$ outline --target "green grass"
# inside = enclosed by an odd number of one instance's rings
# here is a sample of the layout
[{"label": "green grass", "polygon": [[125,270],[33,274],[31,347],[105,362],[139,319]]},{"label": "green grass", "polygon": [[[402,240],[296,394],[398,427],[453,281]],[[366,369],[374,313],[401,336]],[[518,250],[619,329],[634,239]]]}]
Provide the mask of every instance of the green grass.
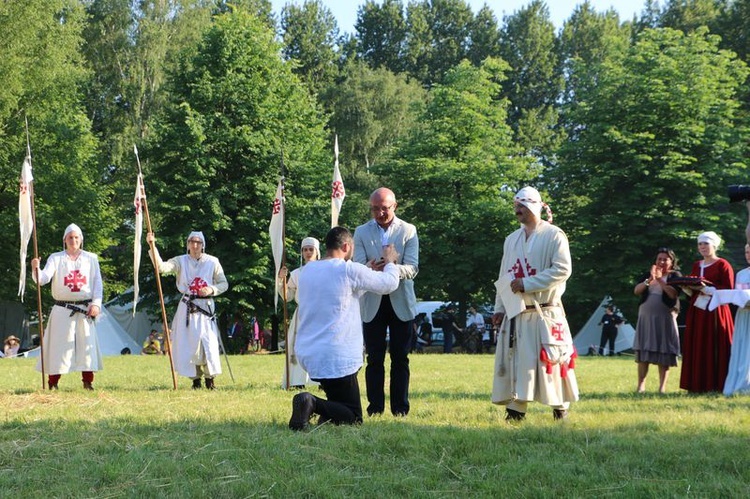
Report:
[{"label": "green grass", "polygon": [[141,356],[105,358],[105,370],[97,374],[94,393],[82,391],[79,374],[63,376],[58,392],[41,392],[41,378],[30,359],[0,360],[0,406],[2,410],[0,445],[0,497],[543,497],[735,497],[750,496],[750,396],[726,398],[717,394],[695,396],[679,391],[679,369],[672,370],[668,395],[657,395],[658,371],[651,369],[646,395],[635,395],[636,367],[631,358],[580,358],[577,368],[582,400],[572,407],[570,419],[555,424],[549,408],[533,403],[525,422],[512,425],[502,421],[503,409],[489,403],[493,361],[492,355],[412,355],[411,412],[407,418],[368,417],[361,427],[324,426],[299,434],[287,429],[293,393],[279,389],[283,360],[281,356],[259,355],[230,357],[237,382],[233,385],[227,373],[217,379],[218,391],[191,391],[188,379],[180,378],[178,391],[172,391],[167,359]]}]

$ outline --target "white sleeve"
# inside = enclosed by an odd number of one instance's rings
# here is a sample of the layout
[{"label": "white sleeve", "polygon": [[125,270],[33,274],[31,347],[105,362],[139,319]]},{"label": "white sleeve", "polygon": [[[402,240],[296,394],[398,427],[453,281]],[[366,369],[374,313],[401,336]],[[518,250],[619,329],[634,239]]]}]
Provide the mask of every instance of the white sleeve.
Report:
[{"label": "white sleeve", "polygon": [[355,262],[350,262],[347,268],[348,277],[352,280],[354,289],[358,291],[367,291],[382,295],[391,293],[397,289],[399,285],[399,273],[398,266],[392,263],[387,264],[381,272],[376,271],[369,268],[362,264]]}]

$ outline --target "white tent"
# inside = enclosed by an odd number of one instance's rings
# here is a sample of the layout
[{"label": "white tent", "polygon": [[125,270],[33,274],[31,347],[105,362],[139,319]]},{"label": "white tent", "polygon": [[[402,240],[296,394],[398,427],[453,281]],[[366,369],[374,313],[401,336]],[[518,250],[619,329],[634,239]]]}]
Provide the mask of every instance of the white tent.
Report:
[{"label": "white tent", "polygon": [[124,304],[117,304],[112,301],[105,305],[112,317],[127,334],[137,342],[141,344],[145,341],[152,329],[159,332],[163,331],[163,325],[160,320],[154,320],[145,311],[139,310],[133,315],[132,301]]},{"label": "white tent", "polygon": [[[139,354],[141,350],[141,346],[132,339],[128,334],[114,319],[105,306],[103,306],[100,314],[96,320],[96,328],[101,352],[103,356],[121,355],[123,348],[129,348],[132,354]],[[39,347],[25,353],[25,357],[39,357]]]},{"label": "white tent", "polygon": [[[589,319],[573,338],[575,346],[579,355],[587,355],[592,347],[597,354],[601,338],[601,326],[598,325],[605,312],[606,307],[612,303],[611,297],[606,296],[595,310]],[[634,342],[635,331],[632,325],[627,322],[623,322],[618,329],[618,334],[615,343],[615,353],[631,350]],[[607,344],[604,350],[604,355],[609,354],[609,345]],[[626,320],[622,315],[618,313],[623,320]]]}]

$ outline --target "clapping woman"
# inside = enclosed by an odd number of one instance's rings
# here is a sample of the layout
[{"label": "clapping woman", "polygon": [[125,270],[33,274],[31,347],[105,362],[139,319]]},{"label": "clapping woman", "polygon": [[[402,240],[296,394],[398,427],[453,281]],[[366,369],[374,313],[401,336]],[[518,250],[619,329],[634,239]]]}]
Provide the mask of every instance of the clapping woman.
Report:
[{"label": "clapping woman", "polygon": [[658,249],[655,261],[648,273],[644,274],[634,288],[634,293],[640,297],[640,303],[634,343],[635,359],[638,366],[638,380],[637,391],[641,393],[645,392],[645,383],[650,363],[659,367],[659,393],[665,393],[670,367],[677,366],[677,358],[680,348],[676,318],[679,311],[678,287],[670,285],[670,281],[681,276],[675,254],[671,249],[663,247]]},{"label": "clapping woman", "polygon": [[720,305],[714,311],[709,311],[707,306],[714,289],[734,289],[734,273],[730,264],[724,259],[717,256],[717,250],[721,244],[721,239],[715,232],[709,231],[698,235],[698,251],[703,258],[693,264],[691,275],[700,277],[711,282],[712,286],[706,287],[703,292],[693,293],[687,313],[683,347],[683,363],[680,387],[690,392],[722,392],[727,375],[734,325],[729,305]]}]

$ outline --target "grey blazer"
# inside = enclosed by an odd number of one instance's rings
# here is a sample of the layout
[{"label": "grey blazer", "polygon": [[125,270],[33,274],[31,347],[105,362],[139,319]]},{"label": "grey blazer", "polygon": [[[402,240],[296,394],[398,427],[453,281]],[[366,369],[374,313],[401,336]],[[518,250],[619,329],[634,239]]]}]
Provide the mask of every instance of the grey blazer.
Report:
[{"label": "grey blazer", "polygon": [[[403,321],[413,320],[416,315],[416,300],[413,279],[418,274],[419,245],[417,233],[415,226],[395,217],[392,223],[393,227],[388,243],[394,245],[399,257],[398,266],[400,281],[398,288],[389,295],[394,310],[399,319]],[[380,258],[382,253],[381,236],[376,221],[372,219],[366,223],[356,228],[354,235],[354,261],[364,264],[371,260]],[[379,308],[382,296],[371,292],[366,292],[360,301],[362,320],[370,323],[374,318]]]}]

